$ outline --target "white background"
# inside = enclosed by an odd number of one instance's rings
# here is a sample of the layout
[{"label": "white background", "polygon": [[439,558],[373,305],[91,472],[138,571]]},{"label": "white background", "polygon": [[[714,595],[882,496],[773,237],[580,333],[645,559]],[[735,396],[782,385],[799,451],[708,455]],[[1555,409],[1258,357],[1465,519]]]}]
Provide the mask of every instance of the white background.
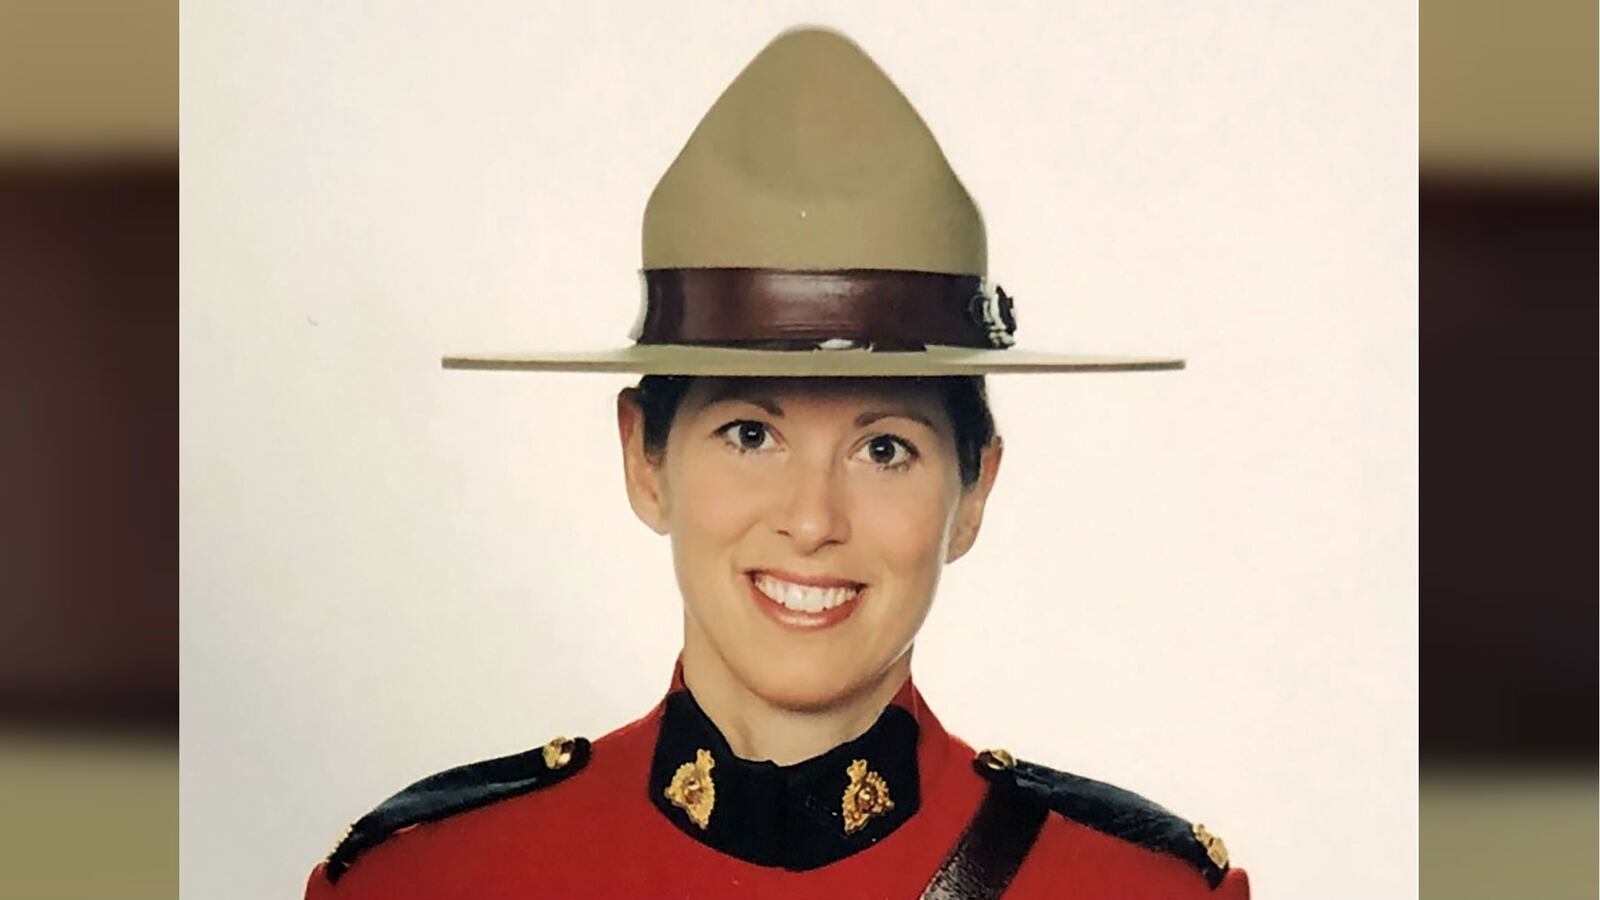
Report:
[{"label": "white background", "polygon": [[798,22],[830,23],[859,41],[919,108],[987,218],[991,274],[1017,298],[1021,347],[1088,352],[1181,353],[1191,366],[1180,373],[992,376],[990,385],[1008,452],[977,548],[949,570],[916,652],[916,680],[946,725],[969,741],[1135,789],[1221,834],[1263,898],[1403,897],[1415,894],[1416,6],[1372,3],[877,3],[572,4],[211,0],[182,6],[182,880],[187,897],[297,897],[309,869],[356,816],[421,774],[577,733],[594,737],[645,712],[665,688],[681,627],[666,543],[634,520],[623,496],[611,401],[625,376],[442,372],[442,353],[618,346],[637,308],[640,219],[648,193],[719,92],[773,35]]}]

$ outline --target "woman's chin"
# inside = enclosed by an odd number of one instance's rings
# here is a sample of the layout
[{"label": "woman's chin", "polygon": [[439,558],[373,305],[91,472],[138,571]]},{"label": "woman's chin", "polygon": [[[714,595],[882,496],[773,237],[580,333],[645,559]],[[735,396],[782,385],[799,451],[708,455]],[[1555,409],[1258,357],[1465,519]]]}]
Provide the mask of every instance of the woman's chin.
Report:
[{"label": "woman's chin", "polygon": [[795,660],[779,663],[768,660],[751,660],[744,677],[747,688],[773,706],[794,711],[820,711],[848,702],[868,686],[867,673],[817,662]]}]

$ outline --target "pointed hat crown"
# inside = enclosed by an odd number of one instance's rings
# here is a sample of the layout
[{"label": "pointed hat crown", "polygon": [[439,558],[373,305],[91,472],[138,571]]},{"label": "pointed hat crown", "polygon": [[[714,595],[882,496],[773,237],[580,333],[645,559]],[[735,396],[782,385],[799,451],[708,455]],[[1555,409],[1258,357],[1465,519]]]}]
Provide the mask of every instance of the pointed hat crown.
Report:
[{"label": "pointed hat crown", "polygon": [[642,224],[644,269],[749,268],[804,270],[900,270],[985,276],[986,242],[981,216],[925,123],[893,82],[853,41],[829,29],[806,27],[786,31],[768,44],[737,76],[703,118],[650,197]]},{"label": "pointed hat crown", "polygon": [[669,375],[840,377],[958,375],[1010,372],[1126,371],[1181,368],[1184,361],[1171,357],[1078,354],[1015,349],[1016,315],[1012,298],[989,279],[983,218],[923,120],[893,82],[854,42],[829,28],[801,27],[782,32],[749,62],[706,113],[651,194],[643,218],[641,296],[629,346],[591,351],[540,351],[447,356],[447,368],[630,372]]}]

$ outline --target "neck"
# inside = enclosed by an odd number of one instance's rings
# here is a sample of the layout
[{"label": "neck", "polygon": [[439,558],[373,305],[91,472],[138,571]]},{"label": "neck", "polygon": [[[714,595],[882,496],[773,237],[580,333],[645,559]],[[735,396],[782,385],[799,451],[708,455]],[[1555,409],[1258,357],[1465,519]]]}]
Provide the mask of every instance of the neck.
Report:
[{"label": "neck", "polygon": [[697,703],[727,741],[731,750],[740,758],[755,761],[769,760],[778,765],[791,765],[822,754],[865,733],[874,724],[910,674],[910,649],[872,683],[835,702],[819,708],[795,709],[778,706],[751,690],[691,624],[687,623],[682,659],[684,681]]}]

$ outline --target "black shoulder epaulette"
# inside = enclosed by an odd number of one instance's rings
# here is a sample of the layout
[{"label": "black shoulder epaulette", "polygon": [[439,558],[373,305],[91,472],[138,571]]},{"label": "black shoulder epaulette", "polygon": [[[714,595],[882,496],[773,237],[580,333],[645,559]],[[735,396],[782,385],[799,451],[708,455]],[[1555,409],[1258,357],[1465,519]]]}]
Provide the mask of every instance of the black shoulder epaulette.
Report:
[{"label": "black shoulder epaulette", "polygon": [[402,829],[422,823],[435,821],[557,783],[583,769],[590,757],[590,743],[585,739],[556,738],[542,747],[514,755],[464,765],[431,775],[405,788],[356,821],[326,860],[325,873],[330,883],[336,883],[359,856]]},{"label": "black shoulder epaulette", "polygon": [[1191,823],[1138,794],[1108,784],[1013,758],[1003,751],[983,751],[975,761],[975,768],[991,781],[1004,780],[1013,783],[1062,816],[1113,837],[1182,859],[1200,872],[1213,889],[1220,883],[1228,870],[1228,856],[1223,842],[1200,824]]}]

